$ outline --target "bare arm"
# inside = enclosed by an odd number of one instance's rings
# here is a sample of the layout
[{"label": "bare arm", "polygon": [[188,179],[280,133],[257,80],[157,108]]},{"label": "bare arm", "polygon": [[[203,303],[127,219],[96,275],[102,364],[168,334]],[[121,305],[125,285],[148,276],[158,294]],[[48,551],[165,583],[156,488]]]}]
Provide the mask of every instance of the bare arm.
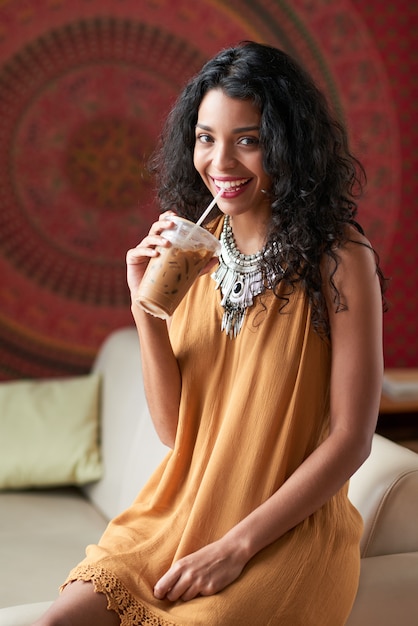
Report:
[{"label": "bare arm", "polygon": [[382,340],[382,310],[380,289],[375,270],[374,254],[367,248],[350,242],[341,254],[341,262],[335,279],[349,310],[336,313],[332,293],[327,289],[327,295],[331,329],[332,352],[330,412],[330,434],[320,447],[313,452],[272,497],[232,531],[231,536],[241,544],[250,557],[315,511],[340,489],[365,460],[370,452],[372,437],[375,430],[380,400],[383,369]]},{"label": "bare arm", "polygon": [[128,251],[126,259],[127,263],[127,279],[131,294],[132,303],[131,310],[137,327],[141,348],[141,353],[144,387],[151,416],[157,433],[162,442],[169,447],[173,447],[177,428],[181,386],[181,380],[180,371],[170,343],[168,332],[167,323],[150,315],[139,308],[134,301],[138,287],[150,258],[158,254],[154,246],[170,246],[169,242],[160,235],[161,231],[173,224],[166,215],[161,217],[159,221],[152,226],[149,234],[137,247]]},{"label": "bare arm", "polygon": [[[199,594],[206,595],[219,591],[236,579],[248,561],[258,552],[313,513],[341,488],[368,456],[378,414],[383,368],[382,343],[382,310],[380,289],[376,272],[374,255],[367,247],[349,242],[340,253],[341,262],[334,280],[348,305],[348,310],[336,314],[332,294],[326,286],[332,339],[331,395],[330,400],[331,419],[329,436],[269,499],[228,532],[224,537],[177,562],[157,583],[155,593],[158,598],[189,600]],[[362,237],[355,235],[360,242]],[[324,283],[329,285],[326,277]]]}]

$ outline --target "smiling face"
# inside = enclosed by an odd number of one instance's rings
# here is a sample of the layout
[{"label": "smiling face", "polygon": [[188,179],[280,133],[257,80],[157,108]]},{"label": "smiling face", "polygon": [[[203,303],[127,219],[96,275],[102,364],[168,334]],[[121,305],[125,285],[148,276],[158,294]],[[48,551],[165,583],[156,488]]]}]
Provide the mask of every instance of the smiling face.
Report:
[{"label": "smiling face", "polygon": [[221,189],[225,191],[218,203],[220,210],[225,213],[234,216],[251,213],[258,218],[266,219],[271,213],[270,204],[265,191],[270,188],[270,179],[263,169],[263,156],[259,138],[260,132],[260,111],[251,101],[230,98],[221,89],[212,89],[205,95],[199,108],[194,153],[194,165],[206,185],[214,195]]}]

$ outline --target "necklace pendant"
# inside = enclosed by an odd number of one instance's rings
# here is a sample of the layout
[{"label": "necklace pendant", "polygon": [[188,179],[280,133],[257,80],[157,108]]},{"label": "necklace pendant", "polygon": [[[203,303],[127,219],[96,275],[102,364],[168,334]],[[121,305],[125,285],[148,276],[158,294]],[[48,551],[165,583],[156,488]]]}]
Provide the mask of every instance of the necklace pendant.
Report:
[{"label": "necklace pendant", "polygon": [[221,305],[224,309],[220,331],[224,331],[232,339],[237,337],[243,325],[247,309],[253,305],[254,298],[265,290],[261,266],[262,252],[252,255],[242,255],[236,247],[229,221],[229,217],[225,216],[223,229],[220,239],[222,247],[219,259],[219,266],[212,276],[216,283],[216,288],[220,289],[222,297]]}]

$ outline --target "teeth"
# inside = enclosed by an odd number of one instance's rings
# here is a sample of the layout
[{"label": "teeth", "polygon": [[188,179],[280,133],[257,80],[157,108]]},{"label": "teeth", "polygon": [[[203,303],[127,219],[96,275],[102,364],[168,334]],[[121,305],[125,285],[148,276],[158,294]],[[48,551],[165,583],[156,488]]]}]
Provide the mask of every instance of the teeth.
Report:
[{"label": "teeth", "polygon": [[220,188],[225,190],[233,188],[235,189],[241,186],[246,183],[249,179],[240,179],[242,180],[228,181],[216,181],[216,185]]}]

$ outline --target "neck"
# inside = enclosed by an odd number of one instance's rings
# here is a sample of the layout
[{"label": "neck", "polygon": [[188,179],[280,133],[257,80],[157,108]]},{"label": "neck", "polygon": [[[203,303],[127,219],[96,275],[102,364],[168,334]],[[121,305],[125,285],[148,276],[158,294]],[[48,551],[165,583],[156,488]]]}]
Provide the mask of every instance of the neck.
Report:
[{"label": "neck", "polygon": [[265,245],[267,229],[267,224],[259,219],[255,220],[253,216],[247,215],[237,215],[239,216],[229,217],[229,223],[232,228],[235,241],[237,247],[241,253],[248,255],[254,254],[260,251]]}]

